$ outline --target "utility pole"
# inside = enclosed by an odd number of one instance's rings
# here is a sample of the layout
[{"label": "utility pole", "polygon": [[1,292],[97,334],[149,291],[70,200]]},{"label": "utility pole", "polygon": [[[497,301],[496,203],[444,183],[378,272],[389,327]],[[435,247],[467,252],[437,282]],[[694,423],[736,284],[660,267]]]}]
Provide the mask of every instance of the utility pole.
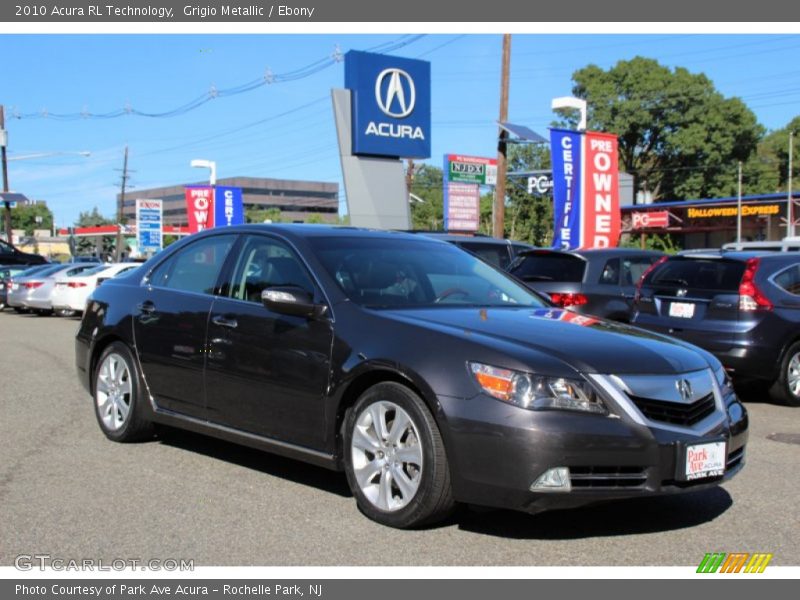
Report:
[{"label": "utility pole", "polygon": [[737,209],[737,235],[736,240],[737,244],[740,244],[742,240],[742,162],[738,161],[738,186]]},{"label": "utility pole", "polygon": [[[508,133],[501,127],[499,131],[497,167],[497,178],[493,208],[493,236],[497,238],[504,238],[504,210],[507,164],[507,139]],[[499,119],[501,123],[506,122],[508,118],[509,84],[511,41],[511,34],[504,34],[502,51],[501,86]]]},{"label": "utility pole", "polygon": [[789,135],[788,171],[787,176],[787,236],[795,236],[795,227],[793,211],[793,207],[794,201],[792,192],[793,182],[793,140],[795,132],[790,130]]},{"label": "utility pole", "polygon": [[128,147],[126,144],[124,152],[124,160],[121,179],[121,187],[120,198],[118,202],[117,217],[117,234],[115,252],[115,261],[120,262],[122,253],[123,239],[122,229],[123,213],[127,181],[129,177],[128,172]]},{"label": "utility pole", "polygon": [[[7,134],[5,130],[5,125],[4,106],[0,104],[0,139],[0,150],[1,154],[3,186],[2,189],[4,193],[9,192],[7,157]],[[4,216],[7,243],[11,244],[12,240],[11,211],[10,202],[7,200],[4,201]]]}]

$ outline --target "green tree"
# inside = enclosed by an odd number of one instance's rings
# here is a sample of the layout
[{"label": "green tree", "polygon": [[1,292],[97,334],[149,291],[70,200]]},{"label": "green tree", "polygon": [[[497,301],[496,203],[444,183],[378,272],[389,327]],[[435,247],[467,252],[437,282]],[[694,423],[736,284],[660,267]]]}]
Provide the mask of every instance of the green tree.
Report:
[{"label": "green tree", "polygon": [[[34,229],[43,229],[52,230],[53,224],[53,214],[45,203],[35,203],[19,205],[11,211],[11,219],[12,229],[23,229],[28,236],[33,235]],[[41,220],[37,223],[37,216]]]},{"label": "green tree", "polygon": [[422,230],[442,230],[444,225],[443,208],[443,176],[442,169],[431,165],[423,164],[415,170],[411,189],[411,193],[422,200],[421,202],[412,199],[411,205],[412,228]]},{"label": "green tree", "polygon": [[508,170],[510,174],[521,173],[516,176],[512,175],[508,177],[507,182],[505,210],[505,236],[510,239],[526,242],[536,246],[548,246],[552,243],[553,220],[552,199],[550,195],[540,196],[529,194],[527,190],[527,178],[524,174],[531,171],[551,169],[550,151],[548,145],[532,144],[511,144],[508,150]]},{"label": "green tree", "polygon": [[[104,236],[98,240],[97,238],[78,238],[70,243],[72,249],[74,254],[106,256],[113,256],[116,242],[116,236]],[[116,221],[101,214],[96,206],[90,211],[84,211],[80,212],[78,218],[75,222],[75,227],[89,227],[115,224]]]},{"label": "green tree", "polygon": [[270,207],[265,209],[252,206],[245,207],[245,219],[247,223],[262,223],[266,222],[277,223],[282,223],[282,218],[280,209],[276,207]]},{"label": "green tree", "polygon": [[655,199],[681,199],[734,195],[737,188],[737,161],[747,161],[754,155],[763,131],[752,112],[739,98],[725,98],[704,74],[694,74],[683,68],[670,69],[651,59],[637,57],[628,61],[621,61],[606,71],[593,64],[573,73],[573,94],[588,101],[588,129],[612,132],[619,136],[620,168],[635,176],[637,188],[651,191]]},{"label": "green tree", "polygon": [[788,182],[789,136],[790,132],[794,132],[793,181],[793,187],[797,189],[800,178],[800,130],[800,114],[791,120],[785,127],[771,132],[763,138],[758,148],[757,163],[758,167],[745,168],[745,174],[752,170],[754,177],[758,177],[762,184],[768,188],[763,191],[777,192],[786,191]]}]

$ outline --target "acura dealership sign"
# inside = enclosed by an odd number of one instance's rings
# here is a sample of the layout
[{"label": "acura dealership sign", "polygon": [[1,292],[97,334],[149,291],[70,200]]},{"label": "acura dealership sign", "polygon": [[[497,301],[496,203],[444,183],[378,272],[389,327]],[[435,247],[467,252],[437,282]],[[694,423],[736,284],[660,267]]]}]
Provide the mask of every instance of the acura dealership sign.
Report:
[{"label": "acura dealership sign", "polygon": [[426,158],[430,156],[430,62],[356,51],[349,51],[345,58],[345,86],[351,91],[352,119],[352,154],[411,158]]}]

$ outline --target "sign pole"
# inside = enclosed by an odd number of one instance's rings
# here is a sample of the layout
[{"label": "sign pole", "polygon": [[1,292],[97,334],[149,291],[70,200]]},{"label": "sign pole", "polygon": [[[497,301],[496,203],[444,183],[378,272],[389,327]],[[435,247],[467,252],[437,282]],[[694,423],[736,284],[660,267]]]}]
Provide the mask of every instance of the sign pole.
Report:
[{"label": "sign pole", "polygon": [[[3,193],[9,193],[7,158],[7,135],[5,131],[5,125],[4,106],[0,104],[0,138],[2,138],[0,145],[3,180]],[[7,241],[10,245],[12,242],[11,209],[11,205],[9,201],[5,199],[4,204],[4,212],[5,226]]]},{"label": "sign pole", "polygon": [[741,244],[742,230],[742,162],[738,161],[738,180],[737,213],[737,236],[736,240],[737,244]]}]

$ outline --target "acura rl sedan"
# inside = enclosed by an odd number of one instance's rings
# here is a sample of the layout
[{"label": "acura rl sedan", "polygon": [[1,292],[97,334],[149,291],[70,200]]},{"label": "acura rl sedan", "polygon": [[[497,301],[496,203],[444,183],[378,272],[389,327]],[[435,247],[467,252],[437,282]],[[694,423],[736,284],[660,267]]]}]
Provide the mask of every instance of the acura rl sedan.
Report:
[{"label": "acura rl sedan", "polygon": [[156,423],[192,430],[344,472],[358,506],[369,518],[393,527],[417,527],[443,518],[458,503],[510,508],[531,513],[617,499],[686,492],[716,486],[737,474],[744,465],[748,418],[717,358],[682,341],[556,308],[502,272],[448,243],[417,235],[312,225],[250,225],[204,231],[174,244],[136,270],[109,280],[91,294],[75,341],[78,376],[91,395],[99,427],[114,442],[150,439]]}]

